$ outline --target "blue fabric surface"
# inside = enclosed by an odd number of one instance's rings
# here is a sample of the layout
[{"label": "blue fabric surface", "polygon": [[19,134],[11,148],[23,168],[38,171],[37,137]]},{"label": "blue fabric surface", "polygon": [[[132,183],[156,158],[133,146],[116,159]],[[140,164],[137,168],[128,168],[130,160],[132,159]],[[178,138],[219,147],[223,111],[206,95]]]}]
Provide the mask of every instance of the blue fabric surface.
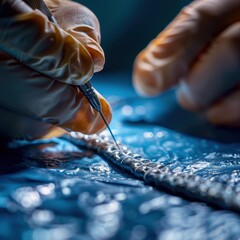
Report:
[{"label": "blue fabric surface", "polygon": [[[1,150],[0,201],[0,239],[121,239],[139,240],[144,239],[174,240],[187,239],[240,239],[240,216],[232,212],[214,209],[202,203],[191,202],[155,189],[149,186],[116,168],[90,151],[82,150],[62,139],[52,139],[48,141],[21,142],[23,149],[7,150]],[[173,90],[158,98],[152,99],[142,99],[136,96],[131,86],[129,75],[121,74],[115,75],[111,74],[97,77],[92,83],[110,100],[114,110],[113,120],[111,126],[118,140],[130,147],[133,151],[170,167],[174,172],[189,172],[239,188],[240,144],[240,134],[238,130],[221,129],[210,126],[202,116],[188,113],[182,110],[176,103]],[[104,134],[109,135],[106,130]]]}]

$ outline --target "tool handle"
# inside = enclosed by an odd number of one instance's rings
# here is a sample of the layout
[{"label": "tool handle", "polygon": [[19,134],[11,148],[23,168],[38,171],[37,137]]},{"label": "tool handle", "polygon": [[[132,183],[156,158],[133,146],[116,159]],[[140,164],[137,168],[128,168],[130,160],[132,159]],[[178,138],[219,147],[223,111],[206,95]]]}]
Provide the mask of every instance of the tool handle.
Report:
[{"label": "tool handle", "polygon": [[90,81],[89,81],[83,85],[79,86],[78,86],[80,90],[83,94],[88,100],[92,107],[99,112],[101,112],[102,108],[101,110],[101,104],[97,95],[94,88],[93,87]]}]

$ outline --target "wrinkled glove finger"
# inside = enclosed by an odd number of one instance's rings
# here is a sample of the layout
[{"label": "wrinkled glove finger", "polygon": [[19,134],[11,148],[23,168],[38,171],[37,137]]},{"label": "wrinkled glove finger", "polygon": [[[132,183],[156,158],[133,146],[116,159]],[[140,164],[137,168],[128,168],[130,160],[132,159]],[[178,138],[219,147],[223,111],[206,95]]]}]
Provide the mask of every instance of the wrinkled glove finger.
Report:
[{"label": "wrinkled glove finger", "polygon": [[226,28],[230,25],[240,20],[240,0],[206,0],[204,1],[198,0],[184,8],[172,23],[149,44],[137,57],[134,66],[134,70],[133,79],[135,88],[140,94],[148,96],[156,95],[174,85],[178,83],[180,79],[186,75],[194,62],[198,60],[198,55],[207,48],[210,43]]},{"label": "wrinkled glove finger", "polygon": [[239,84],[240,68],[240,48],[239,44],[240,40],[240,22],[234,24],[230,27],[212,44],[207,51],[200,56],[197,62],[191,70],[191,71],[182,81],[178,90],[178,98],[181,105],[187,109],[192,110],[205,110],[225,94],[226,94]]},{"label": "wrinkled glove finger", "polygon": [[77,40],[81,42],[88,51],[92,58],[94,63],[94,73],[102,70],[105,62],[105,58],[104,53],[100,45],[100,37],[101,39],[100,30],[100,26],[97,17],[87,8],[81,4],[69,1],[63,1],[56,0],[52,1],[46,1],[46,2],[60,26],[71,35],[75,37]]},{"label": "wrinkled glove finger", "polygon": [[98,43],[100,43],[101,36],[100,31],[100,27],[99,22],[95,14],[86,7],[78,3],[70,1],[62,0],[46,0],[45,2],[53,14],[61,28],[62,28],[67,31],[73,28],[78,25],[87,26],[90,28],[88,29],[86,28],[85,32],[87,35]]},{"label": "wrinkled glove finger", "polygon": [[[20,64],[15,60],[5,55],[1,55],[0,66],[1,71],[0,78],[0,84],[5,87],[0,89],[0,99],[1,107],[6,109],[36,120],[61,127],[68,130],[78,131],[83,133],[90,134],[95,133],[104,129],[105,125],[100,117],[98,112],[93,109],[89,104],[87,100],[78,89],[76,86],[72,86],[56,81],[54,81]],[[111,108],[104,98],[99,93],[99,98],[102,104],[103,113],[109,123],[111,119]]]},{"label": "wrinkled glove finger", "polygon": [[85,33],[87,27],[89,30],[89,27],[83,26],[78,26],[68,31],[69,35],[70,34],[80,41],[85,47],[87,49],[93,60],[94,66],[94,72],[98,72],[102,70],[104,66],[105,62],[105,56],[103,51],[101,47],[97,42],[92,39]]}]

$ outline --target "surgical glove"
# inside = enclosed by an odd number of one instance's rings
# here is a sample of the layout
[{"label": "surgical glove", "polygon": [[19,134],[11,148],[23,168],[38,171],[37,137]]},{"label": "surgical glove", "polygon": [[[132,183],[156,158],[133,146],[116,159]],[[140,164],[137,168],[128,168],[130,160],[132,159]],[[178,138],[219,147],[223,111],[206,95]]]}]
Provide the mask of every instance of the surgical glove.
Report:
[{"label": "surgical glove", "polygon": [[[93,73],[102,70],[104,63],[104,54],[100,46],[100,33],[98,20],[92,12],[82,5],[70,1],[60,0],[48,1],[49,6],[58,22],[60,27],[52,23],[38,10],[33,10],[20,0],[5,0],[0,3],[0,108],[0,134],[3,139],[22,138],[29,139],[55,136],[71,130],[89,134],[95,133],[103,130],[105,125],[100,116],[89,104],[86,99],[76,86],[86,83],[92,77]],[[102,105],[103,113],[109,123],[111,117],[111,108],[105,99],[98,93]]]},{"label": "surgical glove", "polygon": [[162,32],[137,56],[134,66],[133,79],[136,90],[141,94],[147,96],[155,96],[173,86],[177,86],[177,98],[181,105],[187,109],[194,111],[199,111],[206,115],[209,120],[214,124],[230,126],[240,126],[240,47],[239,43],[240,35],[240,0],[196,0],[182,10],[169,26]]}]

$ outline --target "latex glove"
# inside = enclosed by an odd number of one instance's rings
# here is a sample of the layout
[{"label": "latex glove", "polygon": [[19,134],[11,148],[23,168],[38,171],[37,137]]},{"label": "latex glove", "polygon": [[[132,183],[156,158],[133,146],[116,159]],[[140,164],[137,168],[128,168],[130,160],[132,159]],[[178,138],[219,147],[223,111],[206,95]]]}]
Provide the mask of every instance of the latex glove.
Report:
[{"label": "latex glove", "polygon": [[[75,85],[82,85],[92,77],[93,73],[102,69],[104,64],[104,54],[100,46],[100,34],[98,21],[94,14],[82,5],[68,1],[51,1],[50,7],[63,30],[59,28],[52,23],[41,13],[37,10],[34,11],[20,0],[8,0],[0,2],[0,47],[1,51],[0,57],[0,136],[6,138],[17,138],[21,137],[29,139],[46,136],[55,136],[63,133],[64,129],[78,131],[89,134],[95,133],[103,130],[105,125],[98,113],[91,107],[86,99]],[[109,105],[102,96],[98,94],[102,104],[103,112],[108,122],[111,118],[111,110]]]},{"label": "latex glove", "polygon": [[150,96],[156,95],[173,86],[178,86],[177,95],[180,104],[187,109],[194,111],[200,111],[204,113],[212,123],[223,125],[240,126],[240,47],[239,43],[240,37],[240,0],[198,0],[184,8],[168,27],[153,40],[137,57],[135,63],[133,76],[135,88],[140,94]]}]

